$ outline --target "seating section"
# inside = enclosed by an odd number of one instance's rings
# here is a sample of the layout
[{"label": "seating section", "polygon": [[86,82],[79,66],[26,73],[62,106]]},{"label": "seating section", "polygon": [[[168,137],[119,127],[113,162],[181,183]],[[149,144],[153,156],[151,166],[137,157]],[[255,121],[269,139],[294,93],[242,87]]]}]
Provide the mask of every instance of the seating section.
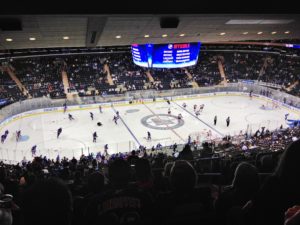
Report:
[{"label": "seating section", "polygon": [[218,55],[216,53],[212,52],[204,52],[206,51],[200,53],[202,54],[199,56],[197,64],[189,69],[189,71],[193,77],[193,80],[198,83],[199,86],[207,86],[216,85],[220,83],[221,81],[221,77],[217,62]]},{"label": "seating section", "polygon": [[15,83],[5,71],[1,67],[0,74],[0,98],[1,102],[0,107],[2,107],[9,104],[17,101],[22,100],[26,98],[21,92]]},{"label": "seating section", "polygon": [[111,88],[107,82],[107,75],[104,71],[104,64],[106,63],[107,57],[106,55],[77,55],[73,56],[70,56],[63,58],[67,66],[67,73],[69,80],[71,90],[76,90],[79,94],[81,96],[93,95],[98,94],[103,94],[104,92],[108,92],[113,94],[115,92],[110,90]]},{"label": "seating section", "polygon": [[[4,184],[5,193],[12,194],[22,209],[13,215],[15,224],[40,224],[45,217],[55,213],[55,217],[49,217],[49,224],[75,225],[84,224],[124,224],[124,220],[140,224],[181,224],[185,222],[210,225],[223,224],[233,224],[238,220],[240,225],[248,221],[248,212],[239,213],[248,202],[260,196],[260,189],[271,176],[278,164],[282,161],[287,164],[294,163],[291,168],[297,168],[291,157],[283,157],[285,151],[297,151],[300,141],[294,142],[298,146],[289,147],[295,137],[300,138],[300,127],[289,129],[280,129],[273,132],[261,130],[260,133],[244,139],[241,144],[237,144],[234,137],[225,137],[218,143],[203,143],[202,147],[193,149],[193,145],[186,145],[177,158],[166,154],[161,150],[146,150],[142,148],[128,153],[85,155],[78,159],[61,159],[51,160],[44,156],[37,157],[32,161],[23,160],[19,165],[11,165],[0,162],[0,185],[2,192]],[[284,210],[281,215],[277,215],[277,219],[284,220]],[[281,207],[281,202],[275,202],[275,207]],[[231,212],[232,206],[238,211]],[[252,219],[260,218],[255,214]],[[279,184],[275,183],[273,189]]]},{"label": "seating section", "polygon": [[61,73],[62,65],[60,60],[52,57],[38,57],[34,58],[15,59],[10,63],[13,67],[16,75],[28,91],[31,96],[35,98],[36,97],[48,96],[54,98],[61,98],[65,97],[64,90],[62,82]]},{"label": "seating section", "polygon": [[144,87],[147,82],[146,70],[134,64],[132,60],[132,55],[129,53],[120,53],[122,54],[111,55],[109,58],[109,66],[112,77],[113,80],[116,85],[120,85],[125,89],[128,91],[142,90],[146,88]]},{"label": "seating section", "polygon": [[[132,56],[130,52],[81,54],[52,57],[42,57],[14,59],[10,63],[13,67],[17,76],[29,91],[32,97],[49,96],[53,98],[65,98],[61,75],[62,68],[66,70],[69,79],[70,87],[70,91],[76,91],[81,96],[114,94],[123,93],[127,91],[150,89],[160,90],[164,89],[185,88],[192,87],[192,81],[196,82],[200,87],[220,84],[222,80],[217,62],[221,61],[223,66],[226,78],[230,82],[236,82],[240,79],[253,80],[257,80],[282,85],[282,90],[295,95],[299,96],[299,90],[300,62],[299,57],[294,57],[272,53],[253,52],[228,50],[230,51],[207,50],[203,50],[199,56],[197,64],[183,69],[179,68],[175,69],[143,68],[134,64],[132,60]],[[1,85],[1,97],[10,96],[13,101],[18,100],[21,96],[17,97],[13,88],[14,84],[9,77],[2,78],[3,82],[11,84],[9,89],[7,85]],[[107,71],[104,71],[104,65],[108,66],[114,84],[110,85],[107,79]],[[145,72],[150,72],[155,82],[150,82]],[[188,79],[186,71],[192,75],[192,80]]]}]

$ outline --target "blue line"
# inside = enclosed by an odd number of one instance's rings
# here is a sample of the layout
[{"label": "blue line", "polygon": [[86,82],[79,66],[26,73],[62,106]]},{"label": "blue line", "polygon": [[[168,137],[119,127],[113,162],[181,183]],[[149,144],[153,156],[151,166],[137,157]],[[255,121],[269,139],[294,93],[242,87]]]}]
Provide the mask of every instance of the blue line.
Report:
[{"label": "blue line", "polygon": [[222,136],[224,136],[224,135],[213,127],[206,123],[202,120],[193,114],[189,111],[184,108],[175,102],[173,100],[172,102],[181,108],[194,117],[204,124],[209,127],[216,132]]},{"label": "blue line", "polygon": [[[130,133],[135,140],[138,144],[140,146],[141,145],[137,138],[136,137],[127,125],[121,117],[119,114],[119,117],[122,122]],[[117,112],[114,107],[113,105],[111,106],[115,113],[116,112]]]}]

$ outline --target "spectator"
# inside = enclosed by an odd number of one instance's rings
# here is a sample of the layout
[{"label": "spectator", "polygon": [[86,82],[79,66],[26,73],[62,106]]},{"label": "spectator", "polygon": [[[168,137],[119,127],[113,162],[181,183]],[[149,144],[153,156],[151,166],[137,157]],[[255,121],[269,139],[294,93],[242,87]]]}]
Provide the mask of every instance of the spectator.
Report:
[{"label": "spectator", "polygon": [[109,175],[110,189],[103,195],[97,195],[93,200],[89,206],[87,211],[86,220],[86,224],[98,225],[99,224],[128,224],[135,223],[135,224],[147,221],[150,222],[150,215],[152,211],[152,200],[151,196],[147,193],[139,189],[129,185],[130,171],[130,166],[125,160],[121,159],[115,159],[109,166]]},{"label": "spectator", "polygon": [[181,160],[193,160],[193,154],[192,152],[189,144],[186,144],[183,149],[179,154],[178,159]]},{"label": "spectator", "polygon": [[[230,220],[235,215],[234,219],[238,219],[239,223],[236,224],[241,224],[241,219],[236,218],[240,216],[242,207],[255,195],[259,188],[259,179],[257,169],[252,165],[248,163],[244,162],[238,165],[236,169],[233,181],[231,185],[224,188],[224,190],[219,196],[215,204],[216,214],[217,212],[218,223],[227,224],[234,224],[234,221]],[[229,215],[232,213],[234,215]]]},{"label": "spectator", "polygon": [[24,193],[22,204],[22,211],[24,218],[24,225],[51,225],[55,224],[60,225],[67,225],[71,224],[72,212],[72,198],[69,190],[66,186],[61,180],[51,178],[49,179],[38,181],[26,190]]},{"label": "spectator", "polygon": [[[281,157],[280,161],[276,170],[272,176],[265,182],[260,190],[257,195],[253,198],[252,202],[252,206],[249,211],[247,221],[249,221],[253,224],[259,225],[264,224],[280,225],[284,224],[284,214],[287,209],[295,205],[299,205],[300,201],[300,184],[299,180],[300,174],[300,166],[299,162],[300,154],[299,147],[300,149],[300,140],[292,143],[285,151]],[[254,221],[250,220],[252,217]]]}]

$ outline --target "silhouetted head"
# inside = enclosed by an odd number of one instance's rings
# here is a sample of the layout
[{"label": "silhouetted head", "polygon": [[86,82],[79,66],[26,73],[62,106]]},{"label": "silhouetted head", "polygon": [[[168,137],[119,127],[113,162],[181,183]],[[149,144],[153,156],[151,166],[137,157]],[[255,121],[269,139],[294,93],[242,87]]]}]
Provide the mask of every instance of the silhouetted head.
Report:
[{"label": "silhouetted head", "polygon": [[130,175],[130,167],[128,163],[123,159],[119,158],[117,158],[109,164],[109,170],[108,168],[109,174],[109,178],[110,182],[113,186],[120,187],[127,185],[129,181]]},{"label": "silhouetted head", "polygon": [[300,176],[300,139],[290,144],[289,147],[285,150],[281,156],[280,160],[276,169],[275,174],[280,180],[282,184],[291,185],[299,190],[300,186],[299,178]]},{"label": "silhouetted head", "polygon": [[178,160],[180,161],[176,161],[171,169],[170,177],[170,181],[172,188],[176,191],[183,192],[192,190],[195,186],[197,182],[197,175],[195,170],[191,164],[187,161],[183,160]]},{"label": "silhouetted head", "polygon": [[71,223],[72,203],[72,197],[70,192],[66,185],[62,181],[58,179],[50,178],[51,179],[39,181],[26,190],[24,193],[22,208],[23,213],[24,217],[24,225],[51,225],[55,224],[60,225],[68,225]]},{"label": "silhouetted head", "polygon": [[90,174],[88,178],[88,182],[87,183],[89,191],[93,193],[98,193],[102,191],[104,186],[104,177],[101,173],[97,172],[93,172],[95,173]]},{"label": "silhouetted head", "polygon": [[174,162],[167,162],[164,167],[164,175],[165,177],[169,177],[171,172],[171,168],[173,167]]},{"label": "silhouetted head", "polygon": [[145,181],[149,180],[152,176],[151,165],[150,167],[150,162],[146,159],[140,158],[142,159],[138,159],[135,165],[136,175],[136,179],[139,181]]},{"label": "silhouetted head", "polygon": [[259,187],[259,180],[258,173],[256,167],[248,163],[244,162],[241,162],[237,167],[234,174],[234,178],[232,184],[232,185],[237,191],[241,192],[245,192],[249,193],[249,192],[253,193],[257,191]]}]

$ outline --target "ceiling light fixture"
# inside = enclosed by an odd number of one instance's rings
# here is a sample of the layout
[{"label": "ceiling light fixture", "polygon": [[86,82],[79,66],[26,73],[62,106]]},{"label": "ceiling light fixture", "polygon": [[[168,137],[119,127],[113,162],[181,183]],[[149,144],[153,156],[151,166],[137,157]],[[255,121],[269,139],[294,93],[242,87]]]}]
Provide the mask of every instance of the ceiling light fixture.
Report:
[{"label": "ceiling light fixture", "polygon": [[151,36],[147,34],[143,36],[145,37],[146,38],[150,37]]},{"label": "ceiling light fixture", "polygon": [[278,32],[274,31],[270,33],[272,34],[272,35],[277,33]]},{"label": "ceiling light fixture", "polygon": [[178,36],[182,37],[186,35],[185,34],[183,33]]},{"label": "ceiling light fixture", "polygon": [[226,34],[227,33],[223,32],[219,34],[222,36]]},{"label": "ceiling light fixture", "polygon": [[120,39],[121,37],[121,35],[118,35],[114,38]]},{"label": "ceiling light fixture", "polygon": [[64,36],[63,38],[64,40],[68,40],[70,38],[68,36]]},{"label": "ceiling light fixture", "polygon": [[162,37],[167,37],[168,35],[167,34],[163,34]]},{"label": "ceiling light fixture", "polygon": [[13,39],[11,38],[6,38],[6,41],[9,42],[13,41]]},{"label": "ceiling light fixture", "polygon": [[260,34],[259,35],[263,33],[264,32],[259,32],[256,34]]},{"label": "ceiling light fixture", "polygon": [[247,32],[243,32],[243,35],[247,35],[249,33]]},{"label": "ceiling light fixture", "polygon": [[34,37],[30,37],[29,40],[31,41],[35,41],[37,39]]},{"label": "ceiling light fixture", "polygon": [[288,34],[290,33],[290,31],[286,31],[283,33]]}]

